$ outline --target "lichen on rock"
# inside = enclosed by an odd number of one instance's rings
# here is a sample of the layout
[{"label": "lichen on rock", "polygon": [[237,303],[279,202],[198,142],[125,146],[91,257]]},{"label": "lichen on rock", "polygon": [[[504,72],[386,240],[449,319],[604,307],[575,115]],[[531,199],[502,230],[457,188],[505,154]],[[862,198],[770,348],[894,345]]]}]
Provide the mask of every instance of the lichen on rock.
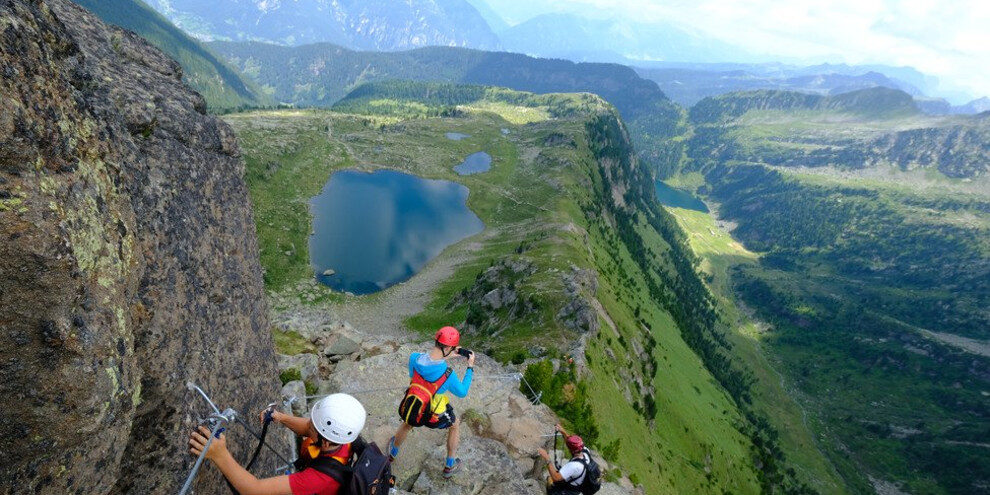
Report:
[{"label": "lichen on rock", "polygon": [[[262,287],[253,220],[235,138],[226,124],[205,114],[203,98],[183,85],[177,64],[133,34],[110,27],[68,0],[0,2],[0,151],[0,329],[7,338],[0,341],[0,392],[10,399],[0,425],[6,458],[0,490],[9,493],[161,493],[178,491],[192,462],[182,436],[210,409],[185,388],[190,379],[212,393],[217,402],[245,413],[265,404],[279,391]],[[199,476],[198,489],[216,492],[223,483],[216,472]],[[232,443],[236,455],[249,448],[246,437]]]}]

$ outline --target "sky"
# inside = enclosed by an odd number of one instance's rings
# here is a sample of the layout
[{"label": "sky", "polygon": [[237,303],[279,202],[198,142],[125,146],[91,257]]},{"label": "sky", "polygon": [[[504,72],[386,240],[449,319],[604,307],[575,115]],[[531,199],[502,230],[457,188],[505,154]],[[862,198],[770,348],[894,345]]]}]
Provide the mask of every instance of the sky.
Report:
[{"label": "sky", "polygon": [[575,12],[591,17],[607,13],[647,22],[668,22],[701,32],[754,53],[779,57],[788,62],[803,60],[810,64],[823,62],[909,66],[939,79],[939,92],[945,94],[961,90],[973,97],[990,96],[990,3],[985,0],[484,0],[488,5],[512,26],[536,15],[551,12]]}]

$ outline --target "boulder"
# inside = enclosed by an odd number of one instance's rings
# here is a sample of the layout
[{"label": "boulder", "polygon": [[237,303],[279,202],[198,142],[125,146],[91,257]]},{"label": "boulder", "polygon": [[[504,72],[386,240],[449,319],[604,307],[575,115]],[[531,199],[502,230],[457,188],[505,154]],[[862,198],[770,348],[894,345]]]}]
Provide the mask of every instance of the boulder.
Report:
[{"label": "boulder", "polygon": [[360,340],[355,333],[342,329],[334,333],[328,338],[326,346],[323,351],[323,354],[329,357],[336,356],[348,356],[361,350]]},{"label": "boulder", "polygon": [[300,373],[303,380],[311,382],[315,382],[321,379],[320,363],[317,355],[305,353],[294,355],[288,355],[278,354],[278,367],[281,372],[290,369],[297,369]]},{"label": "boulder", "polygon": [[307,395],[304,382],[299,380],[286,383],[281,390],[281,396],[285,399],[295,397],[295,401],[293,402],[291,407],[293,415],[302,417],[308,415],[308,403],[305,395]]}]

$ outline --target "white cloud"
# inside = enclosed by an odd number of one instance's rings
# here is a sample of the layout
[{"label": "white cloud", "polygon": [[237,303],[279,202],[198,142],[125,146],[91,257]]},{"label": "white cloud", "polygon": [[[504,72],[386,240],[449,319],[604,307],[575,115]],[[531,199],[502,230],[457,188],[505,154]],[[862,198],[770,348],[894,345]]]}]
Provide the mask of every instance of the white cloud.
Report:
[{"label": "white cloud", "polygon": [[641,21],[674,22],[756,53],[815,61],[843,61],[851,64],[876,63],[897,66],[909,66],[938,77],[945,88],[960,87],[978,96],[990,95],[990,3],[981,0],[761,0],[599,0],[487,0],[496,11],[504,5],[512,9],[517,21],[524,20],[521,13],[527,8],[539,13],[550,11],[604,11],[627,16]]}]

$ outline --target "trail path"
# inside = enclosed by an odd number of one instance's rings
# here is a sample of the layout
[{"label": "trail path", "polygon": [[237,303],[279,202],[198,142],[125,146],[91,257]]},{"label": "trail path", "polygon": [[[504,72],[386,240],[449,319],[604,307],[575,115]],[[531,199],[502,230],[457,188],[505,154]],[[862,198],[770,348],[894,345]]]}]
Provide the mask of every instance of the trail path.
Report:
[{"label": "trail path", "polygon": [[365,296],[346,296],[342,301],[319,304],[315,306],[305,306],[290,296],[272,295],[276,316],[273,321],[285,319],[277,315],[295,314],[297,319],[312,314],[314,327],[326,322],[326,312],[332,313],[332,320],[347,322],[361,333],[389,337],[399,342],[417,341],[422,339],[408,330],[403,323],[406,319],[421,312],[430,300],[431,294],[441,283],[449,278],[461,265],[474,259],[486,241],[499,234],[498,227],[488,228],[476,235],[449,247],[410,279],[378,293]]}]

